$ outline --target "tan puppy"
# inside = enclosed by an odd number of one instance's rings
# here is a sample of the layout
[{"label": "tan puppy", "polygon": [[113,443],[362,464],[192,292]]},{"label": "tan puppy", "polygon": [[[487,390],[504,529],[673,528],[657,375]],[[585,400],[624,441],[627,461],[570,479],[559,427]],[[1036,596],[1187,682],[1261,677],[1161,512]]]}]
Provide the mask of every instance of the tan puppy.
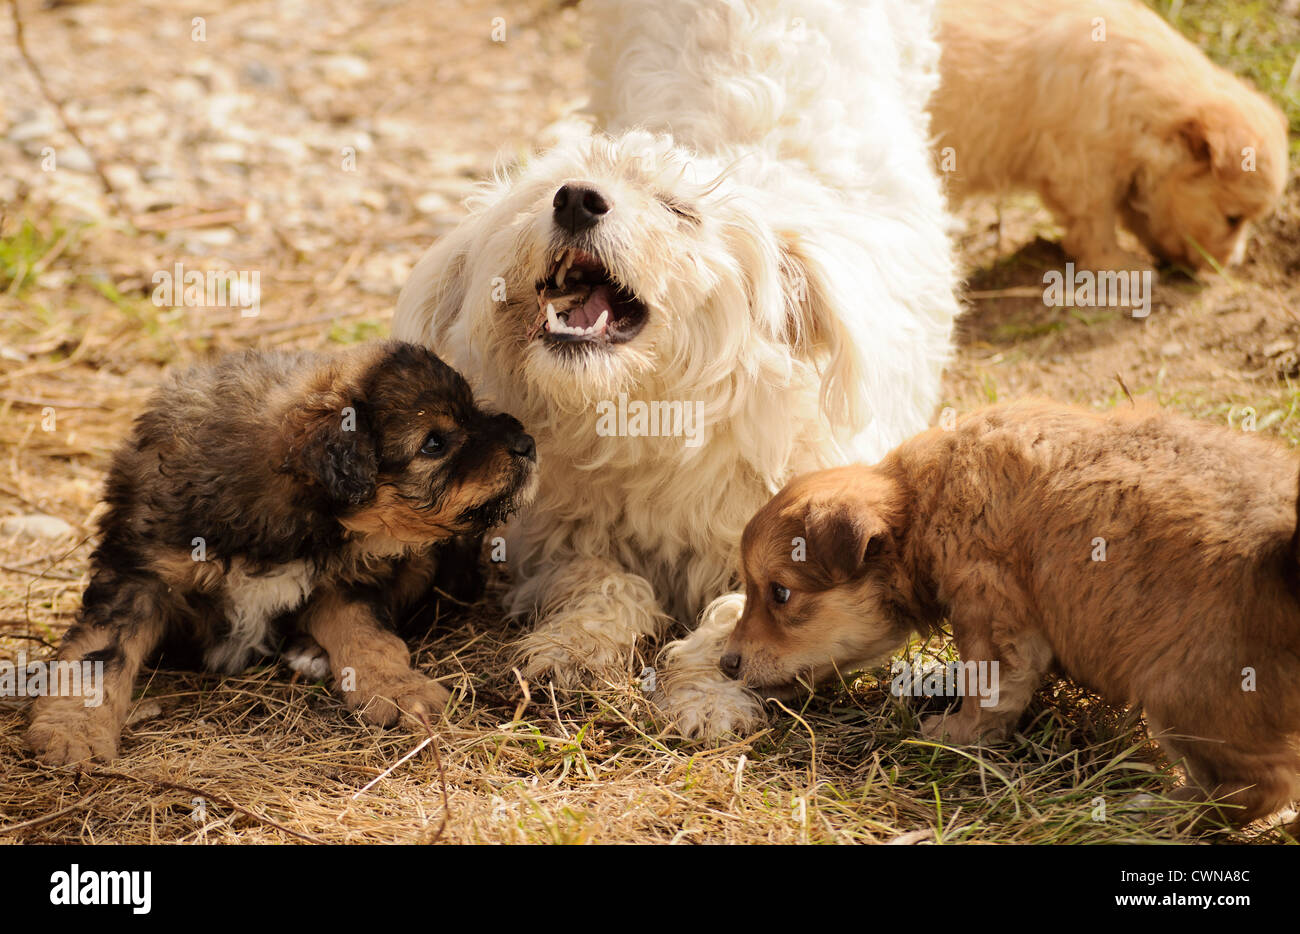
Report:
[{"label": "tan puppy", "polygon": [[1053,667],[1115,702],[1139,704],[1171,760],[1182,759],[1191,782],[1177,793],[1188,799],[1222,798],[1238,824],[1267,815],[1292,799],[1300,760],[1300,569],[1298,559],[1296,460],[1284,447],[1238,431],[1211,427],[1150,409],[1103,415],[1045,403],[1019,403],[978,410],[947,431],[935,428],[903,444],[875,466],[840,467],[798,477],[757,513],[743,533],[742,558],[747,602],[722,659],[723,671],[769,694],[885,659],[914,631],[932,632],[947,618],[964,662],[998,663],[995,694],[977,697],[969,680],[957,715],[927,718],[922,730],[963,744],[1011,731],[1044,675]]},{"label": "tan puppy", "polygon": [[1157,258],[1194,267],[1240,260],[1246,224],[1269,214],[1283,190],[1288,172],[1287,125],[1278,106],[1214,63],[1156,14],[1134,0],[946,0],[940,4],[941,86],[930,106],[939,159],[955,196],[1018,189],[1035,190],[1065,229],[1063,248],[1083,265],[1102,269],[1137,268],[1148,264],[1120,249],[1115,225],[1125,225]]}]

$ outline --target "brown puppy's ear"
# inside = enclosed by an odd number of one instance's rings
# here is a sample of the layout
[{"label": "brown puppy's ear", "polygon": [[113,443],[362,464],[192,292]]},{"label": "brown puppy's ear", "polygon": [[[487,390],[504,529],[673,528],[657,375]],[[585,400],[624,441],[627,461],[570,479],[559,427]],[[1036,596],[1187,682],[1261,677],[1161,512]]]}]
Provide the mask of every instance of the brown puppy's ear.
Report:
[{"label": "brown puppy's ear", "polygon": [[805,518],[805,530],[809,553],[838,580],[855,578],[866,572],[868,561],[881,552],[886,544],[890,533],[889,528],[879,514],[850,499],[811,504]]},{"label": "brown puppy's ear", "polygon": [[332,501],[340,504],[359,505],[374,497],[378,465],[370,428],[363,408],[338,391],[323,391],[309,394],[288,412],[285,427],[287,446],[284,467],[287,471],[321,487]]}]

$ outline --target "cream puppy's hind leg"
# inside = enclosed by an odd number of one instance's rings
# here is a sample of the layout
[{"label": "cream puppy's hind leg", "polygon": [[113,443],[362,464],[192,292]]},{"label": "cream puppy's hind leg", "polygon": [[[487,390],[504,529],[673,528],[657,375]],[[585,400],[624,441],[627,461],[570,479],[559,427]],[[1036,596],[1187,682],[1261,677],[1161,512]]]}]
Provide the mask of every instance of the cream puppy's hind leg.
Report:
[{"label": "cream puppy's hind leg", "polygon": [[719,668],[723,648],[743,611],[745,597],[739,593],[730,593],[717,598],[703,612],[698,628],[688,636],[667,646],[663,654],[664,663],[658,673],[658,702],[682,736],[711,739],[730,733],[746,733],[762,727],[768,722],[761,698],[741,682],[725,676]]},{"label": "cream puppy's hind leg", "polygon": [[519,641],[517,649],[523,675],[533,681],[550,680],[558,687],[565,690],[609,681],[626,682],[629,672],[636,670],[634,657],[642,640],[655,640],[669,619],[658,607],[650,582],[605,559],[553,556],[549,567],[520,586],[511,598],[515,611],[534,612],[538,621],[534,629]]}]

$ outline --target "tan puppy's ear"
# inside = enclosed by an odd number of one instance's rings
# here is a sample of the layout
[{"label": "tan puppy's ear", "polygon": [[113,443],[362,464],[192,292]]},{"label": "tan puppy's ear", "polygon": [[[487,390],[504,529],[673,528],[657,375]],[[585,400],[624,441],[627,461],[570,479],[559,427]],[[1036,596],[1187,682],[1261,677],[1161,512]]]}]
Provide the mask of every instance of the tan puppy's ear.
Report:
[{"label": "tan puppy's ear", "polygon": [[1258,145],[1244,125],[1241,115],[1230,109],[1209,105],[1177,125],[1176,132],[1186,145],[1193,158],[1225,179],[1240,175],[1244,170],[1243,165],[1248,150]]},{"label": "tan puppy's ear", "polygon": [[374,496],[378,469],[377,456],[365,410],[347,394],[336,389],[310,393],[291,408],[286,416],[282,434],[286,445],[283,466],[285,471],[322,487],[331,500],[339,504],[360,505]]},{"label": "tan puppy's ear", "polygon": [[865,573],[869,560],[883,551],[891,532],[881,515],[855,500],[838,499],[811,505],[805,517],[805,534],[810,556],[836,580],[852,579]]}]

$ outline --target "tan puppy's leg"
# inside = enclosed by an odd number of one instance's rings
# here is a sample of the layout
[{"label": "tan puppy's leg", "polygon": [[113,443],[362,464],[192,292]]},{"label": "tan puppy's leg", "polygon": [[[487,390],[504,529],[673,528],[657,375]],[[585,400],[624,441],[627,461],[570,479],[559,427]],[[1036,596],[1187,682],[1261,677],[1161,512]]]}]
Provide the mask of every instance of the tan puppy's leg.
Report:
[{"label": "tan puppy's leg", "polygon": [[1150,269],[1150,262],[1120,247],[1117,237],[1118,210],[1115,203],[1108,199],[1093,200],[1086,188],[1079,190],[1056,188],[1042,197],[1065,230],[1061,248],[1082,268],[1093,270],[1119,270]]},{"label": "tan puppy's leg", "polygon": [[[982,741],[997,742],[1005,739],[1016,724],[1052,664],[1052,652],[1045,638],[1027,627],[1008,628],[1004,623],[1015,618],[1010,607],[992,614],[983,608],[974,616],[967,610],[961,618],[951,619],[955,641],[963,663],[962,704],[957,714],[928,716],[921,724],[922,734],[928,738],[946,738],[955,744],[970,744]],[[993,688],[988,696],[981,696],[977,670],[966,664],[971,662],[985,666],[985,685]],[[994,633],[992,623],[997,620],[1002,633]],[[990,665],[996,660],[996,670]]]},{"label": "tan puppy's leg", "polygon": [[1170,793],[1169,797],[1182,801],[1215,803],[1192,810],[1181,824],[1189,829],[1207,830],[1227,824],[1241,826],[1280,810],[1292,801],[1300,791],[1297,785],[1297,751],[1284,739],[1271,746],[1252,745],[1247,751],[1212,739],[1194,739],[1194,731],[1168,728],[1147,712],[1149,734],[1159,742],[1170,763],[1183,765],[1188,781]]},{"label": "tan puppy's leg", "polygon": [[119,740],[133,692],[134,683],[144,659],[156,648],[165,630],[164,605],[151,590],[158,583],[126,584],[113,588],[103,587],[87,591],[92,602],[94,592],[110,594],[104,603],[91,602],[82,609],[83,622],[68,631],[58,654],[57,661],[82,666],[89,661],[91,677],[102,678],[89,707],[87,686],[83,683],[82,696],[40,696],[35,702],[26,741],[45,765],[63,765],[89,760],[110,761],[117,756]]},{"label": "tan puppy's leg", "polygon": [[651,585],[645,578],[625,571],[615,563],[604,559],[551,557],[552,567],[524,583],[511,598],[515,612],[534,612],[538,620],[535,629],[520,640],[517,648],[524,676],[535,682],[549,678],[557,687],[568,690],[609,681],[625,682],[635,668],[639,644],[657,637],[669,620],[657,603]]},{"label": "tan puppy's leg", "polygon": [[326,588],[314,593],[303,612],[301,624],[327,654],[331,671],[349,709],[358,711],[365,720],[376,725],[389,726],[396,723],[402,713],[414,716],[442,711],[450,696],[446,688],[411,668],[408,649],[402,639],[383,627],[369,604],[334,588]]}]

